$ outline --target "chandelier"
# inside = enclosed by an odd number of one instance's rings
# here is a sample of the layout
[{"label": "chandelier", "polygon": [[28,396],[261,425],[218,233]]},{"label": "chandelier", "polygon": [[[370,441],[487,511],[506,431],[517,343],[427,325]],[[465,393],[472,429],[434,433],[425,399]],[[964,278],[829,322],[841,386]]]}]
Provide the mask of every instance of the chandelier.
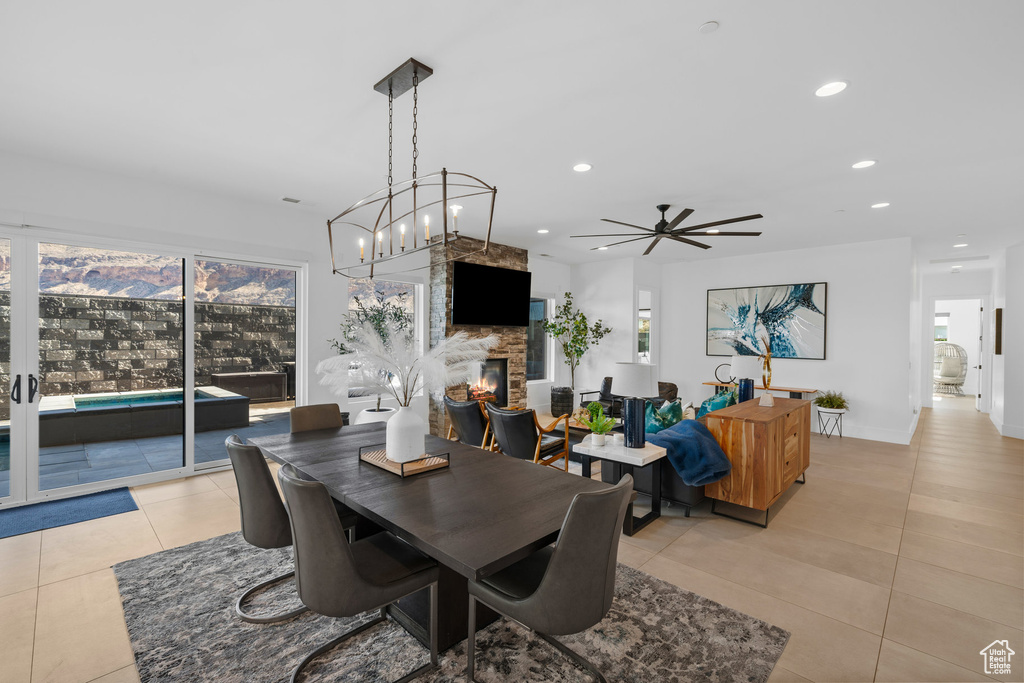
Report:
[{"label": "chandelier", "polygon": [[[428,268],[431,264],[407,257],[439,245],[447,245],[459,239],[460,212],[465,227],[468,212],[461,204],[473,205],[474,231],[487,219],[482,248],[452,256],[446,248],[442,263],[477,253],[485,253],[489,250],[494,205],[497,189],[472,175],[445,169],[418,177],[417,169],[418,151],[417,121],[419,84],[433,73],[432,69],[414,59],[410,59],[373,86],[374,90],[388,96],[388,185],[363,198],[327,222],[333,273],[352,278],[370,278]],[[393,146],[394,100],[411,89],[413,93],[412,126],[412,175],[409,180],[393,181]]]}]

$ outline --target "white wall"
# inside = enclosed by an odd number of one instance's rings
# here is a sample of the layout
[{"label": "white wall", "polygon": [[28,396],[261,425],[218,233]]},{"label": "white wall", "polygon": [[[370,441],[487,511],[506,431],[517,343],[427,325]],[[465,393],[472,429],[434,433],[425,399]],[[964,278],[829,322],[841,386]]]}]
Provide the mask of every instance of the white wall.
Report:
[{"label": "white wall", "polygon": [[662,349],[660,378],[678,383],[683,400],[701,401],[713,392],[701,382],[713,380],[715,367],[729,359],[705,355],[707,289],[822,281],[828,283],[826,361],[779,359],[773,360],[773,384],[842,391],[852,405],[844,420],[844,435],[900,443],[909,443],[915,418],[908,397],[910,383],[910,326],[912,257],[910,239],[898,239],[662,266],[662,292],[674,292],[671,306],[662,306]]},{"label": "white wall", "polygon": [[[555,300],[555,306],[563,301],[565,292],[570,290],[570,267],[545,258],[535,257],[531,254],[529,260],[529,269],[531,273],[531,296],[539,298],[550,298]],[[553,354],[552,364],[553,374],[553,381],[531,381],[527,383],[527,406],[541,412],[548,412],[550,405],[550,390],[552,386],[564,386],[569,384],[569,372],[563,361],[562,355],[555,344],[550,344],[549,353]],[[553,309],[548,315],[554,315]]]},{"label": "white wall", "polygon": [[963,387],[964,394],[976,395],[980,389],[978,367],[981,357],[981,347],[979,338],[982,330],[981,317],[981,301],[976,299],[961,299],[959,300],[937,300],[934,306],[935,316],[940,312],[949,313],[948,330],[948,342],[961,346],[967,353],[968,370]]},{"label": "white wall", "polygon": [[[332,354],[327,340],[337,336],[337,325],[346,308],[347,285],[342,277],[331,275],[324,217],[301,210],[274,197],[259,203],[205,193],[193,188],[160,184],[129,177],[0,152],[0,222],[18,225],[24,224],[54,229],[55,240],[61,237],[149,242],[198,252],[213,257],[239,257],[307,264],[307,291],[308,313],[305,332],[308,377],[319,360]],[[336,399],[314,382],[305,382],[308,402],[330,402]]]},{"label": "white wall", "polygon": [[612,331],[586,354],[577,372],[575,387],[577,391],[599,389],[603,378],[610,375],[615,362],[633,362],[635,317],[634,312],[634,259],[628,258],[577,265],[571,267],[571,288],[577,307],[586,314],[591,325],[599,318]]}]

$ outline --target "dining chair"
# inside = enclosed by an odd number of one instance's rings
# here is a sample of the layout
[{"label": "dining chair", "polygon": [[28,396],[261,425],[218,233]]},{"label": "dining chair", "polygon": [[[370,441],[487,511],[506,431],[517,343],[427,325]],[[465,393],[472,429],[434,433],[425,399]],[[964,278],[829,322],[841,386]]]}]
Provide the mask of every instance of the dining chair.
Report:
[{"label": "dining chair", "polygon": [[[243,537],[249,544],[262,549],[284,548],[292,545],[292,536],[288,516],[264,456],[258,447],[244,444],[237,435],[230,435],[225,442],[237,485],[241,514],[241,528]],[[275,623],[287,620],[306,611],[306,607],[260,618],[244,611],[241,605],[256,592],[294,576],[294,570],[274,577],[245,590],[235,601],[235,611],[242,620],[251,623]],[[344,505],[335,511],[344,529],[354,527],[358,516]]]},{"label": "dining chair", "polygon": [[312,660],[346,640],[386,620],[386,606],[408,595],[429,587],[430,617],[430,662],[401,678],[400,682],[409,681],[437,666],[438,660],[437,624],[438,620],[438,570],[436,562],[389,532],[383,531],[351,543],[346,537],[334,511],[330,494],[321,482],[301,480],[292,466],[286,465],[277,472],[285,498],[294,543],[296,582],[300,599],[312,611],[330,617],[351,617],[370,610],[380,609],[379,616],[319,647],[304,658],[292,673],[291,682],[296,683],[301,672]]},{"label": "dining chair", "polygon": [[487,448],[487,443],[490,437],[490,425],[488,417],[480,401],[456,401],[445,395],[443,400],[450,422],[447,438],[452,439],[454,435],[458,441],[465,444],[482,448]]},{"label": "dining chair", "polygon": [[320,429],[339,428],[343,426],[343,418],[339,406],[334,403],[293,407],[290,411],[290,432],[294,433]]},{"label": "dining chair", "polygon": [[[518,458],[532,461],[539,464],[551,466],[560,459],[564,459],[563,470],[568,471],[569,454],[568,427],[569,415],[563,415],[556,418],[547,426],[541,426],[534,410],[530,409],[525,410],[498,408],[488,403],[485,406],[489,419],[492,433],[492,441],[502,453]],[[560,421],[564,421],[564,429],[562,437],[550,434]]]},{"label": "dining chair", "polygon": [[477,601],[524,625],[590,672],[596,681],[604,683],[606,679],[594,665],[553,637],[578,633],[592,627],[603,619],[611,607],[615,582],[619,536],[633,489],[633,478],[627,474],[614,486],[604,490],[577,494],[570,505],[555,545],[546,547],[507,568],[478,581],[468,581],[469,603],[467,653],[467,680],[474,681],[476,632],[475,623]]}]

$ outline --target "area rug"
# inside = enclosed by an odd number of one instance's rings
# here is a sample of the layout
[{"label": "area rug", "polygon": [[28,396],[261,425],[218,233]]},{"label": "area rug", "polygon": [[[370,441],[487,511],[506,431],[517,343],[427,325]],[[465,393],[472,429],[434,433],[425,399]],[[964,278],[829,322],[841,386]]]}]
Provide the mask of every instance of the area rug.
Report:
[{"label": "area rug", "polygon": [[[233,600],[246,587],[290,568],[290,549],[266,551],[252,548],[236,533],[114,565],[127,625],[142,682],[284,682],[301,659],[314,648],[369,618],[333,619],[308,612],[285,623],[263,625],[242,623],[233,612]],[[790,637],[786,631],[620,564],[618,568],[614,603],[608,616],[589,631],[560,640],[596,664],[611,681],[680,683],[686,681],[766,681]],[[393,681],[428,661],[429,652],[401,627],[389,620],[342,644],[307,668],[307,681]],[[586,681],[588,675],[530,631],[509,620],[500,619],[477,634],[477,680],[483,683],[498,681]],[[442,654],[440,667],[417,680],[434,683],[460,683],[465,680],[465,641]],[[293,582],[284,582],[272,588],[247,608],[258,614],[279,611],[298,604]]]},{"label": "area rug", "polygon": [[137,510],[138,508],[127,487],[69,498],[32,504],[0,511],[0,538],[3,538]]}]

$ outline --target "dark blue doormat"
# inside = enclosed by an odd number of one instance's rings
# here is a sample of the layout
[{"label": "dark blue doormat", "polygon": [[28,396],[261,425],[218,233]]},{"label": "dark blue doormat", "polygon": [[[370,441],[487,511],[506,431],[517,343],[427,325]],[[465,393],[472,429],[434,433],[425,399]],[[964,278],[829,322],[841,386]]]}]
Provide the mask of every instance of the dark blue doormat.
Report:
[{"label": "dark blue doormat", "polygon": [[137,510],[138,508],[127,487],[60,500],[48,501],[0,511],[0,538],[8,537]]}]

